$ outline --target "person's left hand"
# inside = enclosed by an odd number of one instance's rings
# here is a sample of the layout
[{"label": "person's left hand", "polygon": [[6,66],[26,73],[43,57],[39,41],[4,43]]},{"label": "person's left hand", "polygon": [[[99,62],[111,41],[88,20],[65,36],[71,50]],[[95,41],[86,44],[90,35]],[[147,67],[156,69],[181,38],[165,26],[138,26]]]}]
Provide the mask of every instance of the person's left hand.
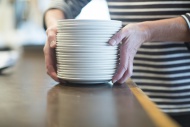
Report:
[{"label": "person's left hand", "polygon": [[122,43],[120,47],[120,63],[118,67],[117,71],[113,77],[112,80],[113,83],[117,82],[119,83],[123,83],[132,75],[133,69],[133,63],[134,57],[138,49],[141,45],[143,42],[147,41],[147,40],[149,36],[148,28],[145,26],[139,23],[135,23],[137,24],[129,24],[127,25],[118,32],[110,39],[109,44],[114,45],[118,45],[121,41]]}]

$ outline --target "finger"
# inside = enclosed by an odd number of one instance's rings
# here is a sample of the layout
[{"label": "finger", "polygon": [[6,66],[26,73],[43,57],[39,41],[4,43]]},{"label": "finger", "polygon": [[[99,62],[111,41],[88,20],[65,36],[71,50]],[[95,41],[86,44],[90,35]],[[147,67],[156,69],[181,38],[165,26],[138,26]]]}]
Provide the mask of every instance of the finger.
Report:
[{"label": "finger", "polygon": [[48,69],[47,74],[56,81],[58,82],[59,81],[57,77],[57,74],[53,66],[52,65],[48,65],[47,67]]},{"label": "finger", "polygon": [[59,82],[62,84],[68,84],[68,82],[66,80],[59,78]]},{"label": "finger", "polygon": [[48,75],[54,79],[55,81],[59,81],[57,77],[57,73],[56,72],[57,68],[56,67],[56,63],[55,50],[49,47],[50,46],[46,43],[45,47],[44,48],[45,62]]},{"label": "finger", "polygon": [[121,45],[120,52],[120,63],[117,71],[115,75],[113,76],[112,81],[114,83],[120,79],[121,79],[123,75],[127,69],[128,65],[128,57],[125,50],[125,46],[123,45]]},{"label": "finger", "polygon": [[124,83],[132,74],[133,68],[133,64],[132,60],[129,59],[128,69],[127,70],[124,74],[122,78],[119,80],[117,81],[120,83]]},{"label": "finger", "polygon": [[126,32],[125,27],[123,28],[118,32],[114,35],[112,37],[109,41],[109,44],[113,46],[119,44],[123,39],[124,38],[126,37]]},{"label": "finger", "polygon": [[118,81],[123,75],[127,69],[125,66],[121,65],[119,65],[118,69],[115,75],[113,76],[112,81],[114,83]]}]

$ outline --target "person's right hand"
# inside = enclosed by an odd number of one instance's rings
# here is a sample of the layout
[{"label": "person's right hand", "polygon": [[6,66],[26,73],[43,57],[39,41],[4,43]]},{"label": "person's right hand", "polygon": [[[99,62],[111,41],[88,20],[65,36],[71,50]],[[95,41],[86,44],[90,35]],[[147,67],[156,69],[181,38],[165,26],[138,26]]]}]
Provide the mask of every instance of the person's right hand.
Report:
[{"label": "person's right hand", "polygon": [[54,25],[49,27],[48,28],[46,31],[47,36],[47,40],[43,50],[44,51],[45,59],[46,70],[48,75],[56,81],[59,81],[57,75],[57,71],[56,73],[57,69],[56,64],[57,64],[55,52],[56,42],[57,26],[58,25]]}]

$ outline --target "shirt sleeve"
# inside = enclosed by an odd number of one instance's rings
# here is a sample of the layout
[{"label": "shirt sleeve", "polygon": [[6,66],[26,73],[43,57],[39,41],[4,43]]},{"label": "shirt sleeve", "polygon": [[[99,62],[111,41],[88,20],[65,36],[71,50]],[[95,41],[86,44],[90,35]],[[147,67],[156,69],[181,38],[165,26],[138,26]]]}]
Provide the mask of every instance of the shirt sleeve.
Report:
[{"label": "shirt sleeve", "polygon": [[[189,28],[190,31],[190,13],[185,13],[187,14],[181,15],[185,20]],[[190,51],[190,42],[184,42],[184,43],[189,51]]]},{"label": "shirt sleeve", "polygon": [[190,13],[187,13],[183,15],[182,16],[185,20],[190,30]]},{"label": "shirt sleeve", "polygon": [[51,9],[59,9],[63,11],[64,13],[65,18],[68,19],[72,19],[76,17],[81,11],[84,6],[88,4],[91,0],[51,0],[49,5],[47,9],[44,14],[43,19],[43,25],[46,30],[45,20],[45,16],[44,18],[46,12]]}]

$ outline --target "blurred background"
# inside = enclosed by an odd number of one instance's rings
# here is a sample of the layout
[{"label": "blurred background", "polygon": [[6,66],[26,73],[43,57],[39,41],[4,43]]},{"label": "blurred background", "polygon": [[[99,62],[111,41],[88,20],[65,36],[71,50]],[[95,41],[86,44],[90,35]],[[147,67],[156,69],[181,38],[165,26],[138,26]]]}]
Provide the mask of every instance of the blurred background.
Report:
[{"label": "blurred background", "polygon": [[[42,26],[42,20],[43,14],[46,9],[48,6],[50,0],[0,0],[0,44],[3,45],[13,44],[18,45],[43,45],[46,39],[46,36],[44,30]],[[107,10],[106,2],[103,0],[92,0],[82,11],[80,15],[76,17],[82,19],[109,19],[109,16]]]},{"label": "blurred background", "polygon": [[[43,47],[44,44],[46,40],[46,35],[42,25],[42,20],[43,14],[48,6],[50,0],[0,0],[0,62],[0,69],[3,69],[13,65],[19,57],[20,56],[20,52],[18,52],[18,48],[19,50],[25,47],[30,48],[28,49],[35,47]],[[83,8],[82,12],[76,17],[79,19],[110,19],[107,6],[105,0],[92,0],[87,6]]]}]

